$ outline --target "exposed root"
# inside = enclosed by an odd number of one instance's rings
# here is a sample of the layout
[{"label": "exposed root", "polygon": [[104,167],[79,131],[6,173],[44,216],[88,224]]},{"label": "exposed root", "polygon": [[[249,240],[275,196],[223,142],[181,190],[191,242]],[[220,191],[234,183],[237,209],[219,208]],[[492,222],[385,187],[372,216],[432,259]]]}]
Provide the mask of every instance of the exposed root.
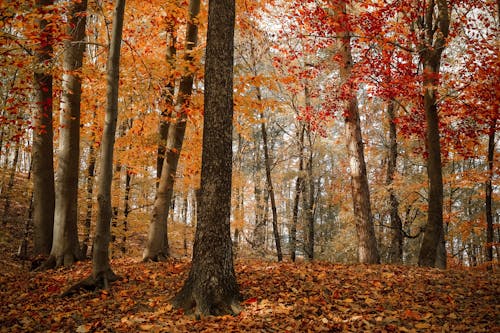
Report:
[{"label": "exposed root", "polygon": [[105,290],[109,289],[110,284],[115,281],[122,279],[111,270],[107,270],[106,272],[99,274],[95,277],[92,275],[70,287],[65,291],[61,295],[61,297],[65,297],[70,296],[82,290],[90,291],[94,291],[103,289]]},{"label": "exposed root", "polygon": [[165,253],[157,253],[159,254],[145,256],[142,260],[144,262],[163,262],[167,261],[170,257],[169,256],[164,254]]}]

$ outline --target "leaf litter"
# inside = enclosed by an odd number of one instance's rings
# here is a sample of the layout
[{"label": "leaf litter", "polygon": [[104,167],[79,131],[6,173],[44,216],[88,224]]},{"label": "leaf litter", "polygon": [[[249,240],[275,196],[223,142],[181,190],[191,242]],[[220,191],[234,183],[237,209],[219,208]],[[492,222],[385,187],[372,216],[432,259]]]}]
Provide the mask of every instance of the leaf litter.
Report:
[{"label": "leaf litter", "polygon": [[197,320],[172,307],[170,300],[180,288],[187,275],[190,263],[178,260],[161,263],[144,263],[128,259],[112,260],[113,269],[123,278],[106,291],[84,292],[65,298],[59,297],[66,287],[88,275],[91,270],[91,262],[81,262],[70,268],[43,272],[29,272],[20,265],[4,265],[0,272],[0,332],[38,332],[43,331],[66,332],[245,332],[456,332],[500,332],[499,276],[498,271],[491,273],[478,270],[441,270],[402,266],[380,265],[344,265],[321,262],[313,263],[278,263],[256,260],[237,260],[236,269],[241,291],[243,312],[236,316],[207,317]]}]

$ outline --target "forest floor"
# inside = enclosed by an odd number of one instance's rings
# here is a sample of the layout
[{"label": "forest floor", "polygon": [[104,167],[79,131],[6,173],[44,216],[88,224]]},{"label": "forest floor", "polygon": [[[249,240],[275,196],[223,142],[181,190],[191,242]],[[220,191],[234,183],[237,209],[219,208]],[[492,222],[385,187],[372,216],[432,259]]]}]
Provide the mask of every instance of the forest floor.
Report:
[{"label": "forest floor", "polygon": [[113,270],[123,278],[112,284],[109,291],[81,292],[69,297],[61,297],[62,292],[91,273],[90,261],[78,263],[71,268],[39,272],[29,272],[29,262],[14,259],[14,255],[21,231],[12,232],[4,227],[0,233],[0,332],[210,332],[478,332],[500,332],[500,275],[498,270],[492,273],[481,270],[444,270],[384,265],[343,265],[320,262],[316,263],[279,263],[256,260],[237,260],[236,269],[242,297],[242,312],[236,316],[192,318],[173,308],[169,301],[180,288],[187,275],[190,263],[183,261],[172,261],[161,263],[141,263],[138,258],[112,260]]}]

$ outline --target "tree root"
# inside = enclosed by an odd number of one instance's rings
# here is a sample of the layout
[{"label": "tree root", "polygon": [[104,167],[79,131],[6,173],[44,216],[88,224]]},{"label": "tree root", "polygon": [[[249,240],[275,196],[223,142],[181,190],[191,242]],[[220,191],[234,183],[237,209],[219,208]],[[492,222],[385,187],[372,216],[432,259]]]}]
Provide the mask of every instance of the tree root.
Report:
[{"label": "tree root", "polygon": [[103,289],[108,290],[111,283],[122,278],[118,276],[110,269],[106,271],[98,274],[96,276],[92,275],[73,285],[61,294],[61,297],[66,297],[71,296],[76,293],[82,290],[89,291],[94,291]]}]

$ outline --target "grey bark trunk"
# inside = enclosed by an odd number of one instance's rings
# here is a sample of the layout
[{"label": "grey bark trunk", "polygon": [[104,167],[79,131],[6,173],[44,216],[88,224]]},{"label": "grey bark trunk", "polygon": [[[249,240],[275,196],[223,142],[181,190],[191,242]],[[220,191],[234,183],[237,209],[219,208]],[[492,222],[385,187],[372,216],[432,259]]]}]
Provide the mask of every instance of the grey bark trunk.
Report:
[{"label": "grey bark trunk", "polygon": [[[181,79],[178,97],[176,102],[175,111],[175,117],[177,118],[174,123],[170,124],[168,131],[168,137],[165,149],[166,157],[163,162],[162,171],[159,182],[148,235],[148,242],[143,254],[143,261],[151,260],[156,261],[161,260],[170,256],[169,249],[167,228],[167,224],[169,209],[173,194],[176,173],[185,134],[187,119],[187,114],[184,109],[189,101],[192,90],[194,77],[194,73],[188,71]],[[191,0],[189,7],[190,19],[187,26],[186,51],[185,61],[189,63],[193,61],[190,51],[196,46],[198,30],[195,20],[200,10],[200,0]]]},{"label": "grey bark trunk", "polygon": [[[266,174],[266,178],[267,190],[269,194],[271,202],[272,217],[273,235],[275,243],[277,258],[278,262],[282,261],[283,257],[281,247],[281,243],[278,226],[278,220],[276,203],[274,190],[271,173],[271,165],[268,145],[267,134],[263,113],[261,113],[260,116],[262,121],[261,124],[261,131],[263,143],[264,155],[264,162]],[[260,90],[259,88],[258,96],[259,100],[261,99]]]},{"label": "grey bark trunk", "polygon": [[495,152],[495,138],[496,124],[497,120],[495,117],[490,123],[488,139],[487,165],[488,167],[488,178],[485,185],[485,210],[487,226],[486,253],[486,259],[488,262],[488,270],[493,270],[493,255],[494,239],[493,216],[492,201],[493,203],[493,188],[492,183],[493,183]]},{"label": "grey bark trunk", "polygon": [[175,305],[198,315],[220,315],[239,312],[239,290],[234,272],[230,228],[232,160],[233,77],[235,0],[220,0],[218,1],[209,1],[208,26],[205,71],[204,120],[200,202],[193,254],[192,266],[188,277],[183,287],[174,300]]},{"label": "grey bark trunk", "polygon": [[95,142],[95,137],[93,136],[89,149],[89,154],[87,164],[86,187],[86,215],[84,225],[84,238],[82,242],[81,254],[83,258],[87,258],[88,251],[88,247],[90,242],[90,237],[92,216],[93,208],[93,198],[94,176],[96,159],[94,146]]},{"label": "grey bark trunk", "polygon": [[94,239],[93,254],[93,265],[92,276],[96,284],[101,285],[105,288],[108,288],[108,283],[117,278],[111,269],[109,259],[110,229],[110,225],[112,216],[111,201],[111,186],[113,175],[113,156],[118,110],[120,51],[124,18],[125,0],[117,0],[114,11],[111,41],[107,67],[107,105],[105,115],[105,122],[101,147],[100,173],[98,181],[98,208],[96,230]]},{"label": "grey bark trunk", "polygon": [[[437,104],[437,88],[439,84],[438,76],[440,71],[440,58],[445,47],[450,25],[447,0],[437,0],[430,3],[426,11],[421,28],[425,34],[420,43],[421,50],[420,55],[424,73],[423,84],[423,98],[426,122],[427,172],[429,184],[428,215],[418,261],[419,266],[446,268],[446,254],[443,221],[443,188],[438,109]],[[435,8],[436,4],[438,15],[435,15]]]},{"label": "grey bark trunk", "polygon": [[[371,210],[370,195],[364,153],[360,121],[356,91],[351,88],[349,99],[346,103],[345,116],[347,150],[350,163],[351,188],[352,194],[354,216],[358,240],[358,258],[359,262],[372,264],[381,262],[377,246]],[[344,85],[349,85],[353,64],[353,60],[351,50],[351,41],[350,32],[346,26],[341,34],[341,54],[343,62],[340,69],[340,76]],[[346,15],[346,3],[342,1],[336,13]]]},{"label": "grey bark trunk", "polygon": [[295,191],[292,212],[292,223],[290,233],[290,258],[294,263],[296,259],[297,228],[299,211],[299,205],[301,194],[303,193],[304,181],[302,173],[304,168],[304,143],[305,125],[301,123],[298,129],[298,155],[299,159],[298,164],[298,173],[295,184]]},{"label": "grey bark trunk", "polygon": [[[36,109],[33,121],[34,126],[32,154],[33,168],[33,195],[34,255],[49,255],[52,246],[55,200],[53,154],[53,126],[52,122],[53,110],[52,87],[52,78],[46,67],[51,66],[53,47],[53,39],[49,20],[44,19],[38,22],[39,30],[40,46],[36,51],[36,69],[34,75]],[[37,0],[36,5],[43,13],[50,10],[46,8],[54,4],[54,0]]]},{"label": "grey bark trunk", "polygon": [[[165,96],[165,110],[162,112],[159,127],[159,141],[157,159],[157,179],[160,179],[164,162],[166,150],[166,145],[168,137],[169,121],[167,118],[171,116],[173,107],[175,84],[175,79],[171,76],[166,87]],[[175,33],[176,25],[173,23],[169,23],[167,29],[167,46],[166,59],[172,71],[174,70],[176,61],[176,38]],[[174,22],[174,18],[172,18],[172,22]],[[157,184],[158,187],[159,182]]]},{"label": "grey bark trunk", "polygon": [[50,256],[55,260],[55,267],[72,265],[75,261],[81,259],[81,255],[78,240],[77,217],[78,207],[78,186],[80,154],[80,113],[81,89],[81,78],[75,72],[79,71],[82,66],[85,47],[83,41],[85,37],[87,0],[83,0],[79,2],[73,1],[70,6],[69,13],[68,35],[72,38],[64,43],[64,53],[61,106],[60,121],[61,125],[59,143],[59,161],[55,186],[56,192],[54,223],[54,237]]},{"label": "grey bark trunk", "polygon": [[396,116],[395,111],[396,105],[396,101],[389,101],[387,107],[387,113],[389,125],[389,146],[386,184],[389,192],[389,208],[391,237],[388,256],[389,263],[398,264],[402,263],[403,255],[403,242],[404,238],[402,222],[399,213],[399,203],[393,188],[393,182],[396,171],[398,151],[397,140],[397,132],[395,120]]}]

